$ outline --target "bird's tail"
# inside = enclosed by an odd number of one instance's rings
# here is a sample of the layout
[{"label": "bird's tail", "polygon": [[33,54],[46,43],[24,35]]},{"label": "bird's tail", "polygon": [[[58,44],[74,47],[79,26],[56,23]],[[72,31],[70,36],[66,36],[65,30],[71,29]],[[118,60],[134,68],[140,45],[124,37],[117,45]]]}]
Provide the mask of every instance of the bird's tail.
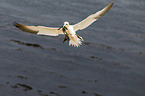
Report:
[{"label": "bird's tail", "polygon": [[69,43],[69,47],[71,45],[77,47],[78,47],[83,44],[82,43],[81,41],[83,41],[82,37],[81,37],[77,35],[73,36],[75,37],[70,38]]}]

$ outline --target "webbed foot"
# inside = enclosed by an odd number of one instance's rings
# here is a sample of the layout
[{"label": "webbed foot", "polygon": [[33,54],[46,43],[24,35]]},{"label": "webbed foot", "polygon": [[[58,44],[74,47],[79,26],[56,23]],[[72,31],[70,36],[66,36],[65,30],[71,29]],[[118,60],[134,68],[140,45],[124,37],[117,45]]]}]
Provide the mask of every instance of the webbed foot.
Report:
[{"label": "webbed foot", "polygon": [[70,40],[68,36],[66,34],[65,37],[63,41],[63,43],[68,40],[69,41]]}]

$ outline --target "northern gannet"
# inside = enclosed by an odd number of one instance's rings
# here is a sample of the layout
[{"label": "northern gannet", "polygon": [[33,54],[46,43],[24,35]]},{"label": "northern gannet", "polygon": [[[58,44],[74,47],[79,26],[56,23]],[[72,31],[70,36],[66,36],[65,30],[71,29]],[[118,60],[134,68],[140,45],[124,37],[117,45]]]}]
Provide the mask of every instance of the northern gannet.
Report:
[{"label": "northern gannet", "polygon": [[71,45],[76,47],[80,47],[78,46],[82,45],[83,38],[80,36],[76,34],[76,31],[84,29],[90,25],[97,20],[98,20],[98,18],[102,16],[111,9],[111,8],[114,3],[113,0],[111,3],[106,6],[106,7],[99,11],[95,13],[90,15],[86,18],[80,22],[76,24],[72,25],[69,24],[69,22],[65,21],[63,26],[59,28],[55,28],[42,26],[32,26],[24,25],[14,22],[14,24],[15,26],[23,31],[30,33],[33,33],[38,35],[42,35],[57,36],[60,34],[65,34],[65,39],[64,37],[63,44],[67,39],[69,42],[69,46]]}]

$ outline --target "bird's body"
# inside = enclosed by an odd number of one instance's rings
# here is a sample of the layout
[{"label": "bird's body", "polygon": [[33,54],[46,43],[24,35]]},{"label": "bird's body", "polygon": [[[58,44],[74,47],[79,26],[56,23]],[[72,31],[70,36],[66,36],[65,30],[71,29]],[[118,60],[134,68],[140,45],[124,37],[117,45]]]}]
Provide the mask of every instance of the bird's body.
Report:
[{"label": "bird's body", "polygon": [[81,45],[83,43],[80,41],[83,41],[82,37],[78,36],[74,30],[73,27],[73,25],[69,25],[69,23],[68,22],[64,22],[64,26],[62,28],[65,30],[63,31],[66,36],[68,37],[69,45],[76,46],[77,47]]},{"label": "bird's body", "polygon": [[26,32],[33,33],[38,35],[42,35],[57,36],[60,34],[65,34],[65,37],[63,42],[65,42],[67,40],[69,41],[69,45],[71,45],[77,47],[81,45],[82,45],[83,38],[76,34],[76,31],[79,30],[85,29],[87,27],[97,20],[98,20],[98,18],[102,16],[111,9],[111,8],[113,4],[113,0],[111,3],[101,10],[87,17],[87,18],[80,22],[74,25],[70,25],[69,22],[64,22],[64,25],[63,26],[59,28],[55,28],[40,26],[30,26],[19,24],[15,22],[14,23],[15,26],[22,30]]}]

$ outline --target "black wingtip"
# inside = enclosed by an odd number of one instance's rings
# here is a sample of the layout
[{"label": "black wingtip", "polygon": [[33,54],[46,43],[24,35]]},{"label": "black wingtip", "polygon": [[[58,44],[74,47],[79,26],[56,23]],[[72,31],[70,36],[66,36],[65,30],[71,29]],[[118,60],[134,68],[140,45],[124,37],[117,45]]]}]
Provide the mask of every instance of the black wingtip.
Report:
[{"label": "black wingtip", "polygon": [[16,23],[18,22],[13,21],[13,25],[18,28],[19,26],[20,28],[20,24]]},{"label": "black wingtip", "polygon": [[112,3],[114,3],[114,0],[112,0]]}]

